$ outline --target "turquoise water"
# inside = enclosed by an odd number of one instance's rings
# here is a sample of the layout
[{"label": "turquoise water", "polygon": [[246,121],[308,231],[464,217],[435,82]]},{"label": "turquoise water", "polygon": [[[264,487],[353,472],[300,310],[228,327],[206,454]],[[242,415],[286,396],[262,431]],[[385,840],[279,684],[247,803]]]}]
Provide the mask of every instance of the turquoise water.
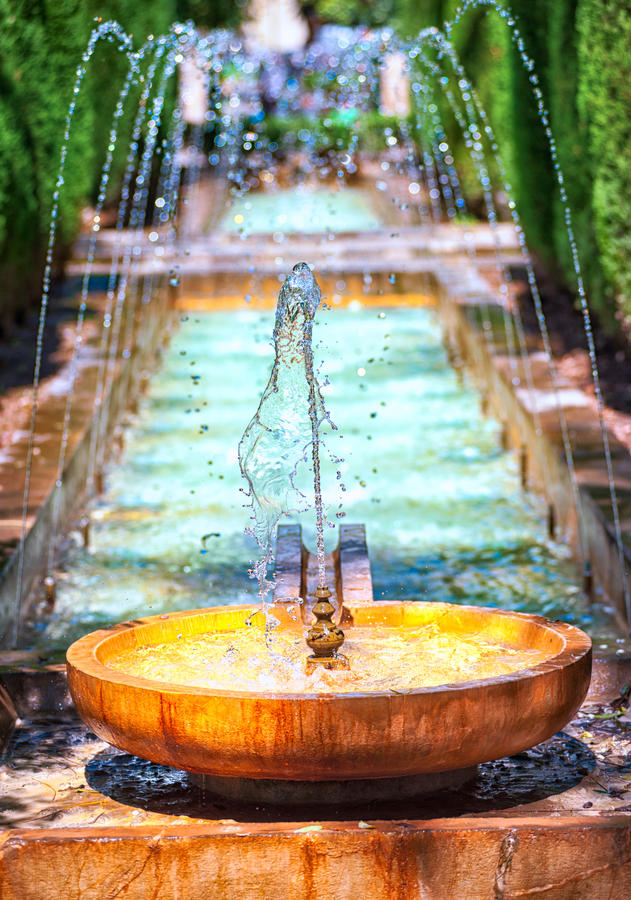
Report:
[{"label": "turquoise water", "polygon": [[300,185],[292,188],[266,193],[255,193],[235,200],[220,223],[220,228],[225,231],[242,233],[246,235],[276,232],[284,234],[297,233],[308,234],[329,232],[337,233],[372,230],[382,227],[384,223],[376,212],[367,194],[361,190],[347,187],[342,190],[311,189],[308,185]]},{"label": "turquoise water", "polygon": [[[362,308],[357,303],[319,313],[313,333],[319,356],[327,359],[319,380],[331,379],[325,399],[341,434],[332,450],[345,457],[342,493],[329,466],[323,476],[333,522],[340,497],[344,500],[345,521],[366,523],[376,598],[440,600],[503,607],[567,619],[603,635],[607,628],[589,617],[580,592],[578,574],[565,546],[547,541],[541,508],[520,492],[514,456],[500,449],[497,423],[481,416],[476,392],[459,385],[443,351],[439,326],[432,310],[424,308]],[[92,541],[88,551],[72,540],[62,564],[55,612],[34,637],[37,644],[60,647],[93,628],[116,621],[187,608],[255,601],[255,586],[246,573],[256,548],[242,533],[248,520],[237,458],[237,443],[257,404],[271,369],[273,311],[244,310],[185,315],[133,427],[128,431],[125,457],[107,476],[107,493],[93,509]],[[310,517],[303,517],[307,543],[314,540]],[[335,543],[335,530],[328,529],[329,546]]]}]

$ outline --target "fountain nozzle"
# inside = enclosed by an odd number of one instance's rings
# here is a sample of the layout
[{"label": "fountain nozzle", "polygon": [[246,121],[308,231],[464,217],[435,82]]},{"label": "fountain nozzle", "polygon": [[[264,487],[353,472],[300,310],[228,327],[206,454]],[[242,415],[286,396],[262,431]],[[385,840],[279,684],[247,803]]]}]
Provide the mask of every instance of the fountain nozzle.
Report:
[{"label": "fountain nozzle", "polygon": [[332,617],[335,611],[334,605],[330,602],[331,592],[326,586],[320,586],[315,591],[316,602],[312,610],[316,620],[307,635],[306,642],[313,652],[313,655],[308,657],[306,663],[307,674],[312,673],[318,664],[329,670],[336,669],[349,669],[349,663],[348,658],[337,652],[344,642],[345,636],[341,628],[333,622]]}]

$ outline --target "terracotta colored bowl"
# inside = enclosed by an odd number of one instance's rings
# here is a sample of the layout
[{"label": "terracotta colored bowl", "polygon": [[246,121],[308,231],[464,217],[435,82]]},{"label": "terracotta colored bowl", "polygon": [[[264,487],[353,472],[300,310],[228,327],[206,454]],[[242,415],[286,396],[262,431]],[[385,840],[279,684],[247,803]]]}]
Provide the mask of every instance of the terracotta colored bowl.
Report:
[{"label": "terracotta colored bowl", "polygon": [[419,626],[437,618],[446,631],[494,639],[518,647],[549,651],[549,659],[531,668],[483,680],[424,688],[407,693],[287,694],[193,688],[124,674],[108,667],[108,660],[126,649],[141,645],[153,645],[200,633],[243,629],[252,607],[220,607],[134,621],[92,633],[72,644],[67,653],[68,681],[75,705],[84,722],[105,741],[142,758],[193,772],[220,776],[303,781],[385,778],[457,769],[519,752],[550,737],[571,719],[586,695],[591,675],[591,639],[573,626],[534,616],[481,608],[422,602],[381,602],[349,608],[353,625]]}]

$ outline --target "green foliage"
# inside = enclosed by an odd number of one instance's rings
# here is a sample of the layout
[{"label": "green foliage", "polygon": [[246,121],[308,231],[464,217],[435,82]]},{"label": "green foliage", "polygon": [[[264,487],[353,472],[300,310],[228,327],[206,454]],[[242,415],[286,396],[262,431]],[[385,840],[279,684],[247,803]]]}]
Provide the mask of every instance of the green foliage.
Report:
[{"label": "green foliage", "polygon": [[[67,111],[71,100],[75,75],[96,17],[119,20],[138,48],[149,34],[163,34],[176,19],[197,18],[202,25],[212,26],[236,19],[241,6],[231,0],[157,0],[151,3],[131,3],[127,0],[0,0],[0,278],[4,288],[0,305],[0,331],[8,331],[22,308],[37,299],[41,281],[51,208]],[[64,183],[60,194],[57,253],[60,259],[76,234],[81,207],[95,200],[116,104],[128,66],[124,56],[113,43],[101,41],[90,61],[73,120]],[[119,129],[119,140],[112,168],[109,196],[113,199],[119,189],[135,106],[140,92],[137,87],[132,89]],[[169,101],[174,102],[175,78]]]},{"label": "green foliage", "polygon": [[[572,213],[572,219],[587,290],[605,325],[612,323],[616,308],[615,299],[631,315],[631,275],[626,262],[631,245],[629,233],[631,164],[630,136],[631,80],[631,6],[610,0],[514,0],[506,3],[516,16],[527,54],[534,60],[543,95],[550,114],[550,123]],[[576,287],[571,248],[567,238],[566,217],[544,128],[540,122],[529,76],[512,42],[507,25],[493,9],[486,5],[468,11],[453,32],[453,41],[463,66],[476,88],[495,134],[530,246],[548,267],[557,271],[571,287]],[[410,36],[430,25],[440,26],[451,18],[459,0],[398,0],[398,22],[400,31]],[[436,96],[468,197],[475,206],[480,204],[480,189],[461,134],[438,90]]]},{"label": "green foliage", "polygon": [[580,75],[578,91],[578,106],[583,124],[582,145],[586,149],[591,187],[591,209],[597,245],[607,287],[612,291],[625,315],[631,315],[631,228],[631,60],[629,49],[631,42],[631,9],[627,3],[621,4],[612,0],[581,0],[578,5],[577,21],[578,31],[578,64]]},{"label": "green foliage", "polygon": [[[35,272],[41,273],[47,219],[55,183],[55,173],[75,68],[83,49],[83,37],[89,29],[87,12],[78,0],[43,0],[19,4],[0,0],[0,121],[0,276],[8,292],[1,311],[4,326],[9,323],[22,289],[33,290]],[[60,210],[60,239],[67,240],[72,232],[78,205],[89,189],[90,178],[86,171],[92,164],[92,151],[89,140],[92,117],[86,103],[77,108],[77,136],[68,158],[68,168],[77,172],[63,194]],[[67,28],[67,21],[76,23],[76,29]]]},{"label": "green foliage", "polygon": [[440,27],[444,20],[445,0],[397,0],[395,18],[399,30],[405,37],[414,37],[423,29],[429,27]]},{"label": "green foliage", "polygon": [[[247,5],[247,0],[175,0],[175,12],[173,19],[180,21],[192,20],[198,27],[211,29],[217,27],[237,27],[242,17],[244,9]],[[150,16],[152,4],[146,4],[148,13]]]},{"label": "green foliage", "polygon": [[371,27],[384,25],[390,23],[395,7],[395,0],[303,0],[302,7],[321,21],[348,26],[366,25]]},{"label": "green foliage", "polygon": [[[369,154],[382,152],[385,145],[385,129],[389,128],[394,135],[400,136],[400,122],[397,118],[385,116],[375,111],[359,113],[355,110],[335,110],[330,113],[319,117],[303,115],[281,116],[267,116],[258,126],[258,131],[265,144],[271,143],[282,149],[305,147],[320,155],[358,150]],[[256,126],[249,123],[247,127],[256,130]]]},{"label": "green foliage", "polygon": [[[514,116],[512,102],[513,71],[510,39],[505,26],[496,14],[489,14],[486,6],[469,11],[452,36],[455,51],[485,110],[500,147],[500,155],[510,181],[515,173]],[[432,78],[433,101],[437,106],[465,192],[477,209],[483,203],[480,179],[471,154],[465,143],[462,127],[456,120],[442,87]],[[460,4],[454,0],[402,0],[399,4],[398,27],[407,37],[412,37],[428,26],[440,27],[451,18]],[[445,59],[442,66],[450,81],[450,88],[458,105],[462,106],[453,68]],[[427,67],[418,62],[416,67],[418,75],[427,76]],[[490,160],[490,172],[498,179],[498,170]],[[435,60],[438,54],[429,52],[430,57]]]}]

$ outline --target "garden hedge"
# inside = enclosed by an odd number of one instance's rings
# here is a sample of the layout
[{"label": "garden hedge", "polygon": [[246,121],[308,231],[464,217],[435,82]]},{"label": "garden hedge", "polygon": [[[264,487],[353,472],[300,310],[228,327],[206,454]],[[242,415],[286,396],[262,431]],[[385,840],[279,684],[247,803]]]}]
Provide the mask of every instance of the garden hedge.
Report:
[{"label": "garden hedge", "polygon": [[[76,71],[96,17],[118,20],[134,39],[137,48],[149,33],[164,33],[173,21],[194,18],[200,25],[211,27],[232,21],[241,9],[234,0],[154,0],[148,3],[119,0],[0,0],[0,285],[0,334],[8,334],[27,308],[37,301],[41,282],[52,198],[54,190],[64,125]],[[112,116],[125,68],[123,56],[111,45],[101,41],[89,67],[74,118],[58,221],[58,254],[60,259],[76,234],[81,207],[95,199]],[[120,141],[112,172],[112,190],[119,185],[126,140]]]},{"label": "garden hedge", "polygon": [[[628,264],[631,238],[631,4],[608,0],[514,0],[505,4],[516,16],[527,52],[534,60],[549,111],[560,163],[564,176],[589,298],[605,326],[613,328],[620,314],[631,318],[631,268]],[[528,77],[509,39],[508,28],[496,13],[487,6],[466,12],[452,36],[467,71],[478,88],[498,137],[530,246],[544,263],[571,287],[576,288],[562,206],[544,133],[538,121]],[[408,35],[451,19],[458,4],[457,0],[399,0],[399,28]],[[465,159],[461,146],[455,152],[461,163]],[[466,180],[471,191],[472,178]]]}]

